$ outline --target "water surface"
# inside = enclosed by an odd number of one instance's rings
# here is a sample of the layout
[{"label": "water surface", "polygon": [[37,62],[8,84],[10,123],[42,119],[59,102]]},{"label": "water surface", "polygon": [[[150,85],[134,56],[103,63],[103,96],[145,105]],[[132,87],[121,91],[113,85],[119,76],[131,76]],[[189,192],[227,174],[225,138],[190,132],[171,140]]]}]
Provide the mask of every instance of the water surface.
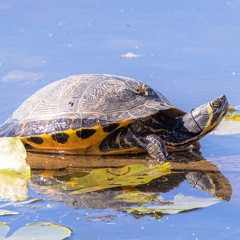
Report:
[{"label": "water surface", "polygon": [[[240,49],[240,0],[186,1],[125,1],[96,0],[88,1],[58,1],[54,0],[46,2],[3,0],[0,5],[0,123],[4,122],[11,113],[29,96],[40,88],[51,82],[74,74],[87,73],[106,73],[127,76],[144,81],[164,94],[173,104],[186,111],[210,100],[219,95],[224,94],[228,97],[230,104],[239,105],[240,69],[239,55]],[[34,221],[51,221],[68,226],[75,232],[70,239],[239,239],[240,234],[239,225],[239,208],[240,194],[238,185],[240,176],[238,163],[240,159],[239,143],[240,139],[239,133],[227,136],[209,135],[201,141],[202,156],[216,165],[232,186],[233,192],[230,201],[222,201],[218,204],[200,210],[173,215],[166,215],[158,220],[148,216],[138,219],[124,212],[107,209],[74,208],[53,200],[49,200],[45,195],[37,195],[33,189],[29,187],[29,195],[41,197],[45,199],[35,207],[19,208],[20,214],[16,217],[1,217],[0,221],[7,222],[13,231],[24,224]],[[179,187],[169,192],[168,199],[179,193],[205,197],[209,195],[193,188],[184,181]],[[136,58],[125,58],[121,56],[130,52],[136,54]],[[100,218],[107,215],[114,216],[106,219]]]}]

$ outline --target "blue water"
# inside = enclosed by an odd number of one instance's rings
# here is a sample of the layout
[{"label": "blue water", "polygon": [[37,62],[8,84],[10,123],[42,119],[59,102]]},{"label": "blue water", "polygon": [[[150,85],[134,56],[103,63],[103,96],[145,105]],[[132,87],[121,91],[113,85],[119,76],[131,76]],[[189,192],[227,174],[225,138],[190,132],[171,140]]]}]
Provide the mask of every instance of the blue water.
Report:
[{"label": "blue water", "polygon": [[[70,1],[31,1],[1,0],[0,8],[0,123],[4,122],[7,118],[24,100],[38,89],[53,81],[78,73],[106,73],[127,76],[144,81],[161,92],[176,106],[187,111],[223,93],[228,97],[230,104],[239,105],[240,73],[240,63],[239,59],[240,45],[240,1],[236,0],[168,1],[151,0],[147,1],[112,1],[108,0]],[[117,214],[108,209],[102,210],[76,209],[51,201],[52,208],[47,208],[48,200],[36,203],[37,208],[23,207],[20,215],[12,217],[1,217],[0,221],[6,222],[14,229],[33,221],[51,221],[71,227],[75,233],[70,239],[199,239],[240,239],[239,217],[240,195],[238,188],[240,175],[239,168],[235,171],[229,170],[223,161],[220,169],[230,182],[233,189],[232,199],[204,209],[175,215],[166,215],[159,221],[147,216],[137,220],[127,213],[121,212]],[[220,136],[210,135],[201,141],[202,145],[201,151],[205,158],[212,158],[218,163],[217,157],[231,156],[239,160],[239,135]],[[184,183],[175,191],[191,193],[191,188]],[[141,56],[129,59],[120,56],[129,52]],[[102,220],[97,217],[102,215],[115,215],[107,220]],[[35,192],[30,189],[30,196],[36,196]],[[87,219],[86,214],[90,215],[94,220]]]}]

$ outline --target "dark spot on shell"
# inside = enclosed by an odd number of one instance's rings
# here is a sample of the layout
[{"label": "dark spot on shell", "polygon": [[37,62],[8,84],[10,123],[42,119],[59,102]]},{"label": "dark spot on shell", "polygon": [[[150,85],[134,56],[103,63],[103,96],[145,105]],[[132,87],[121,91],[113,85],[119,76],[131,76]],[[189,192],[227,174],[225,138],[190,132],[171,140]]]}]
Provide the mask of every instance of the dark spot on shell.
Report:
[{"label": "dark spot on shell", "polygon": [[77,131],[76,130],[76,134],[79,138],[83,139],[86,139],[93,135],[96,131],[97,130],[91,129],[85,129]]},{"label": "dark spot on shell", "polygon": [[70,101],[69,104],[72,108],[74,104],[74,102],[72,101]]},{"label": "dark spot on shell", "polygon": [[36,144],[40,145],[45,141],[40,137],[30,137],[26,139],[30,142],[32,142]]},{"label": "dark spot on shell", "polygon": [[117,123],[114,123],[110,124],[106,126],[103,127],[103,131],[105,132],[109,132],[107,133],[111,132],[117,128],[119,128],[117,127],[121,124]]},{"label": "dark spot on shell", "polygon": [[63,144],[67,142],[69,137],[69,135],[65,133],[55,133],[57,134],[53,134],[51,135],[53,140],[59,143]]}]

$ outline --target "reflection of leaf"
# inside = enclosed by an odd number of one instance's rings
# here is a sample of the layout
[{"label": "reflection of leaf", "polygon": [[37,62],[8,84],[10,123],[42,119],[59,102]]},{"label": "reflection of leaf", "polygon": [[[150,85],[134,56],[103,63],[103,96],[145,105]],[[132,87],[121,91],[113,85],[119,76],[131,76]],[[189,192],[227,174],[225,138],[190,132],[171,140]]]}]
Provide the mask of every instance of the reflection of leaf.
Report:
[{"label": "reflection of leaf", "polygon": [[181,212],[210,206],[215,204],[219,202],[219,201],[214,198],[199,198],[191,196],[185,196],[181,194],[177,195],[176,195],[172,201],[168,202],[165,203],[161,201],[161,204],[146,204],[142,206],[133,208],[127,208],[126,210],[127,212],[143,214],[149,214],[157,212],[160,212],[164,214],[175,214]]},{"label": "reflection of leaf", "polygon": [[72,177],[70,181],[58,185],[54,187],[58,189],[71,190],[75,190],[70,194],[76,194],[89,192],[111,188],[115,187],[124,186],[134,186],[147,183],[154,179],[159,177],[170,173],[169,164],[165,163],[163,164],[157,164],[150,168],[142,164],[133,164],[120,168],[106,168],[94,169],[88,174],[84,176],[80,177]]},{"label": "reflection of leaf", "polygon": [[69,228],[63,226],[48,222],[36,222],[34,223],[28,224],[25,226],[20,228],[13,233],[10,237],[4,238],[9,230],[9,228],[6,224],[2,223],[0,225],[0,235],[1,239],[7,239],[11,240],[22,239],[30,239],[41,240],[50,239],[55,240],[64,239],[70,236],[72,232]]},{"label": "reflection of leaf", "polygon": [[30,175],[28,175],[20,174],[10,170],[0,170],[0,180],[1,178],[0,187],[0,198],[5,200],[8,199],[12,201],[17,201],[22,200],[27,198],[28,196],[27,180],[30,178]]}]

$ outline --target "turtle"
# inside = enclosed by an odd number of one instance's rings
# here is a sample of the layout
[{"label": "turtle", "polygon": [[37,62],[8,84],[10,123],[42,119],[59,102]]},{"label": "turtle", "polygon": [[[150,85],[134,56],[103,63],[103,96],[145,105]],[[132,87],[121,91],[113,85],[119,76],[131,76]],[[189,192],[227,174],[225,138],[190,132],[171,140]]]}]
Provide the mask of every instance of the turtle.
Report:
[{"label": "turtle", "polygon": [[39,151],[89,155],[122,154],[148,152],[151,158],[161,161],[169,159],[168,150],[180,149],[192,145],[216,127],[228,111],[228,102],[226,96],[222,95],[188,112],[183,111],[172,105],[165,96],[141,81],[126,77],[106,74],[78,74],[53,82],[39,90],[27,99],[0,127],[0,137],[17,137],[25,144]]}]

